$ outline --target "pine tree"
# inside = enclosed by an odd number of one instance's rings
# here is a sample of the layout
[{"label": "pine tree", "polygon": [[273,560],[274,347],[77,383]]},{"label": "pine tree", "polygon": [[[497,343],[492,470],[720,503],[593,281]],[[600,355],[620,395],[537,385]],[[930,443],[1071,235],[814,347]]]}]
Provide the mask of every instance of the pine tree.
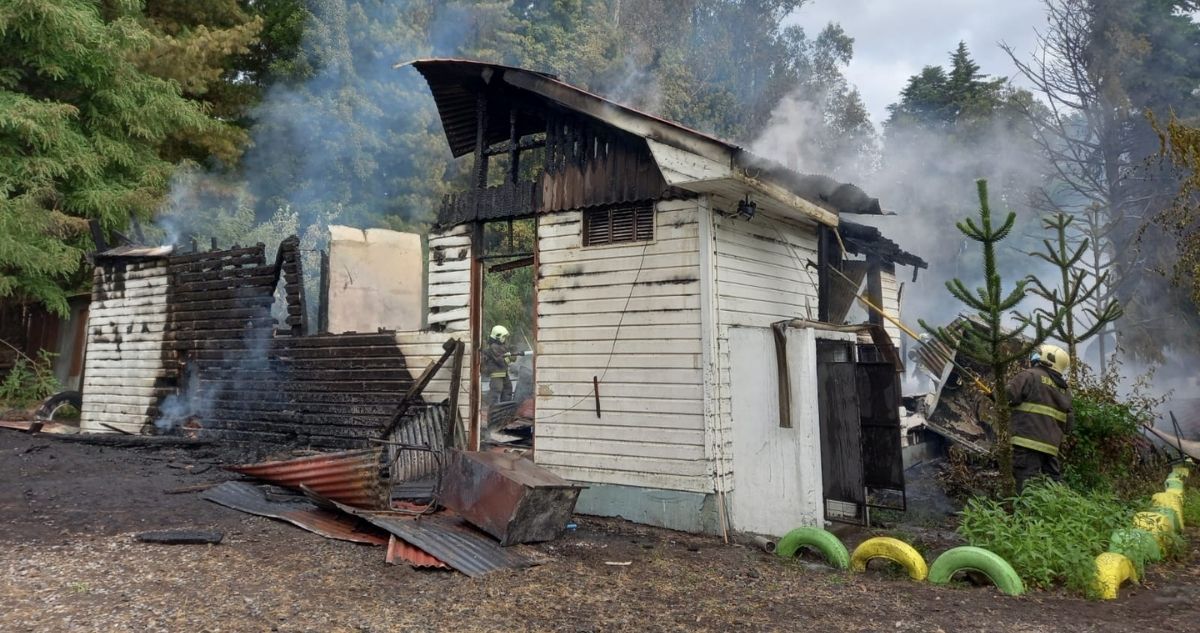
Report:
[{"label": "pine tree", "polygon": [[[256,42],[264,21],[242,10],[237,0],[146,0],[141,23],[152,36],[151,43],[130,57],[143,72],[178,83],[184,96],[202,103],[210,114],[223,120],[242,120],[258,98],[259,87],[243,79],[234,64],[235,58],[248,53],[250,44]],[[165,157],[174,162],[184,159],[203,161],[213,157],[228,165],[237,160],[249,137],[243,128],[233,125],[199,134],[192,130],[179,130],[163,148]]]},{"label": "pine tree", "polygon": [[[1011,291],[1005,293],[996,260],[996,245],[1009,236],[1016,221],[1016,214],[1010,212],[998,226],[994,225],[988,199],[987,181],[977,180],[979,204],[979,223],[970,217],[956,224],[959,231],[968,238],[982,244],[985,285],[972,293],[960,279],[947,280],[946,286],[952,296],[975,312],[974,318],[965,319],[961,332],[942,327],[934,327],[921,320],[921,325],[942,343],[991,369],[991,394],[995,409],[995,451],[1000,467],[1002,496],[1011,496],[1014,491],[1010,419],[1011,415],[1005,384],[1013,363],[1028,357],[1033,349],[1047,338],[1049,332],[1062,321],[1062,313],[1051,314],[1048,324],[1039,318],[1018,314],[1015,310],[1027,295],[1028,278],[1017,281]],[[1011,329],[1001,326],[1006,314],[1011,314],[1017,325]],[[1032,326],[1036,333],[1028,338],[1025,332]]]},{"label": "pine tree", "polygon": [[[1111,298],[1105,301],[1096,301],[1103,293],[1108,284],[1109,271],[1099,272],[1098,276],[1091,276],[1080,266],[1092,243],[1088,238],[1072,241],[1069,230],[1075,218],[1060,212],[1043,220],[1043,227],[1053,232],[1055,241],[1043,240],[1045,251],[1029,253],[1056,267],[1060,273],[1060,286],[1056,289],[1050,288],[1031,275],[1029,281],[1034,287],[1033,292],[1049,303],[1050,308],[1038,308],[1037,313],[1050,320],[1057,314],[1063,315],[1057,327],[1053,328],[1052,334],[1067,345],[1069,356],[1073,359],[1079,359],[1078,350],[1080,344],[1098,334],[1109,324],[1120,318],[1122,311],[1119,302]],[[1078,378],[1078,361],[1071,364],[1071,382]]]},{"label": "pine tree", "polygon": [[151,46],[153,39],[138,23],[140,3],[129,0],[104,3],[109,20],[103,18],[98,3],[88,0],[10,0],[0,5],[0,298],[41,302],[54,313],[67,314],[66,289],[82,286],[82,255],[90,246],[86,220],[97,219],[104,230],[124,230],[132,216],[148,218],[163,194],[173,165],[158,155],[163,142],[179,130],[220,135],[227,125],[208,116],[201,105],[182,97],[178,84],[143,72],[129,59]]}]

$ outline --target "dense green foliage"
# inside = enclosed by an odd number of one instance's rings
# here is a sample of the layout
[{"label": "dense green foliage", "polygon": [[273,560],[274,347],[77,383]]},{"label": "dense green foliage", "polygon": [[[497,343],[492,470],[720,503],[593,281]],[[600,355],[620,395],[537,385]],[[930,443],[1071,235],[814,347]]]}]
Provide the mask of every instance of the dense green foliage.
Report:
[{"label": "dense green foliage", "polygon": [[182,97],[179,85],[144,72],[131,59],[153,45],[153,36],[138,23],[139,4],[130,1],[108,3],[109,20],[102,18],[98,3],[85,0],[12,0],[0,6],[0,297],[43,302],[52,312],[66,315],[65,289],[80,284],[82,256],[90,243],[85,220],[95,219],[106,229],[124,229],[132,215],[148,219],[163,195],[173,166],[158,151],[175,133],[221,134],[228,126],[208,116],[201,105]]},{"label": "dense green foliage", "polygon": [[971,499],[962,512],[958,531],[970,544],[988,549],[1008,561],[1028,586],[1046,589],[1061,583],[1080,593],[1089,593],[1094,575],[1094,556],[1106,551],[1112,531],[1130,525],[1133,509],[1110,494],[1102,492],[1081,493],[1064,485],[1043,481],[1029,484],[1021,495],[1011,500],[1011,512],[1001,502],[984,498]]}]

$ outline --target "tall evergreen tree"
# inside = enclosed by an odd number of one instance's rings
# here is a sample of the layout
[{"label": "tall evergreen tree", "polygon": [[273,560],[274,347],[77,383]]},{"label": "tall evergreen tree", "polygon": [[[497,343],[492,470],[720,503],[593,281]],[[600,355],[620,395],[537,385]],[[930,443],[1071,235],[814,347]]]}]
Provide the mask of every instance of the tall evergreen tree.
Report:
[{"label": "tall evergreen tree", "polygon": [[[1014,312],[1026,297],[1028,280],[1018,280],[1010,291],[1004,290],[996,253],[996,246],[1009,236],[1016,222],[1016,214],[1011,212],[998,224],[994,224],[989,203],[986,180],[978,180],[977,185],[979,204],[978,223],[970,217],[955,225],[964,236],[981,245],[984,285],[972,291],[958,278],[945,283],[952,296],[974,312],[973,318],[965,320],[960,331],[932,326],[921,319],[920,324],[942,343],[991,369],[991,394],[995,409],[995,451],[1000,467],[1002,496],[1013,496],[1014,490],[1009,402],[1005,386],[1013,363],[1029,357],[1032,350],[1046,339],[1051,328],[1057,327],[1062,319],[1062,312],[1050,314],[1049,323]],[[1008,329],[1002,325],[1006,316],[1012,316],[1016,326]],[[1031,338],[1026,334],[1031,326],[1036,331]]]},{"label": "tall evergreen tree", "polygon": [[224,134],[228,126],[208,116],[201,104],[184,98],[177,83],[144,73],[131,59],[153,44],[153,38],[139,23],[141,4],[130,0],[105,3],[110,19],[102,18],[100,2],[87,0],[12,0],[0,5],[0,296],[42,302],[53,312],[66,314],[66,290],[81,283],[82,254],[90,245],[85,221],[95,218],[105,230],[124,229],[132,216],[148,218],[164,191],[172,166],[158,152],[171,135],[182,130],[197,134]]}]

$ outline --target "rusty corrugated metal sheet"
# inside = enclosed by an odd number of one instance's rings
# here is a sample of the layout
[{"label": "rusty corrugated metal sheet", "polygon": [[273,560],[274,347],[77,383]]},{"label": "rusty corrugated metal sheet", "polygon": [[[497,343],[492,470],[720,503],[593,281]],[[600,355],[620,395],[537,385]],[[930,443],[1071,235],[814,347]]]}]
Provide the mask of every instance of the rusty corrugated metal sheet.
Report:
[{"label": "rusty corrugated metal sheet", "polygon": [[413,568],[434,568],[449,569],[448,565],[418,548],[411,545],[395,536],[390,534],[385,558],[385,562],[389,564],[397,564],[401,561],[408,562]]},{"label": "rusty corrugated metal sheet", "polygon": [[410,514],[370,511],[338,504],[342,510],[366,520],[449,565],[453,568],[471,577],[477,577],[499,570],[528,567],[538,564],[537,560],[518,547],[502,547],[494,539],[474,528],[461,518],[448,512],[416,517]]},{"label": "rusty corrugated metal sheet", "polygon": [[389,502],[387,488],[381,476],[382,458],[382,448],[367,449],[341,452],[294,459],[226,467],[231,471],[252,476],[281,485],[299,489],[302,485],[327,498],[360,508],[386,508]]},{"label": "rusty corrugated metal sheet", "polygon": [[[419,408],[403,420],[386,440],[412,446],[424,446],[438,453],[444,452],[446,431],[446,405],[439,404]],[[392,481],[396,483],[427,479],[436,474],[441,466],[435,453],[420,450],[404,449],[393,444],[387,446]]]},{"label": "rusty corrugated metal sheet", "polygon": [[279,501],[269,499],[266,492],[257,486],[242,482],[226,482],[203,493],[202,498],[218,504],[251,514],[283,520],[328,538],[373,545],[385,545],[388,541],[381,533],[362,530],[362,522],[353,516],[333,511],[322,510],[306,499],[297,496],[295,500]]}]

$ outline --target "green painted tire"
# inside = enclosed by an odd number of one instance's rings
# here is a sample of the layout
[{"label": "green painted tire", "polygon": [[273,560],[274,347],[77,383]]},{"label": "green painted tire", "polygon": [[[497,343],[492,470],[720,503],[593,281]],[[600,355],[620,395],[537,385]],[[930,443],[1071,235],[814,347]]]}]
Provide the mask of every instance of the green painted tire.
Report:
[{"label": "green painted tire", "polygon": [[985,575],[1004,594],[1014,596],[1022,595],[1025,590],[1022,580],[1009,563],[996,554],[985,549],[972,546],[959,546],[946,551],[935,560],[929,570],[928,580],[935,584],[948,584],[955,574],[961,571],[973,571]]},{"label": "green painted tire", "polygon": [[792,530],[779,540],[774,553],[785,558],[793,558],[801,547],[807,546],[819,551],[829,564],[835,568],[844,570],[849,568],[850,556],[846,547],[836,536],[829,532],[820,528],[810,527],[801,527]]},{"label": "green painted tire", "polygon": [[1140,577],[1147,563],[1161,561],[1163,556],[1162,550],[1154,536],[1148,531],[1137,528],[1123,528],[1114,531],[1110,539],[1109,552],[1122,554],[1133,562]]},{"label": "green painted tire", "polygon": [[1184,489],[1184,483],[1180,479],[1174,478],[1168,478],[1165,482],[1165,490],[1177,490],[1182,492]]}]

